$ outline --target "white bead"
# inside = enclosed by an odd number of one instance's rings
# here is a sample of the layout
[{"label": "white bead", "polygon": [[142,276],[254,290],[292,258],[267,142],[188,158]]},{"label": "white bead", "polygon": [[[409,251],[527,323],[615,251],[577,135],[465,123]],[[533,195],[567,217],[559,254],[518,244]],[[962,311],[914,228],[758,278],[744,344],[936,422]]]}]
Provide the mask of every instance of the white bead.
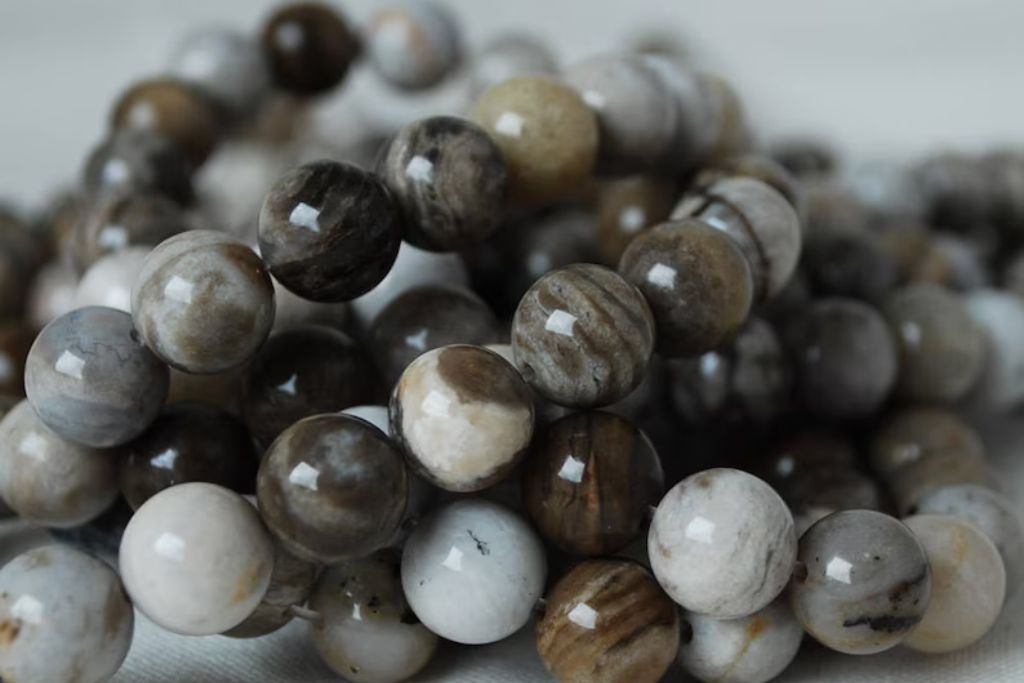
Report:
[{"label": "white bead", "polygon": [[144,261],[150,250],[148,247],[130,247],[123,250],[105,255],[92,264],[83,276],[76,290],[74,308],[90,306],[103,306],[131,313],[131,291],[133,284],[141,269]]},{"label": "white bead", "polygon": [[986,334],[989,342],[986,363],[981,375],[968,397],[979,406],[989,411],[1005,412],[1020,404],[1024,397],[1024,345],[1020,344],[1024,336],[1024,303],[1017,296],[996,290],[978,290],[967,295],[965,300],[969,314]]}]

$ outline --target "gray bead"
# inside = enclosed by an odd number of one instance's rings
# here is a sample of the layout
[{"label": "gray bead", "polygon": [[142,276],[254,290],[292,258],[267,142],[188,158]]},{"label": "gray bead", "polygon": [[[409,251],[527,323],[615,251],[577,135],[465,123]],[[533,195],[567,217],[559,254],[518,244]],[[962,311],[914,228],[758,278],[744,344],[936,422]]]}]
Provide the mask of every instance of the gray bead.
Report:
[{"label": "gray bead", "polygon": [[84,553],[65,546],[48,546],[34,549],[17,556],[0,570],[0,677],[12,683],[104,683],[119,669],[131,646],[134,624],[134,613],[116,573],[104,563]]},{"label": "gray bead", "polygon": [[223,108],[235,116],[253,115],[262,99],[270,93],[271,79],[269,67],[259,44],[242,34],[225,29],[204,29],[190,35],[180,43],[171,60],[170,73],[195,85]]},{"label": "gray bead", "polygon": [[813,525],[801,538],[796,576],[791,589],[791,601],[795,614],[809,634],[829,648],[849,654],[873,654],[897,646],[920,621],[928,606],[932,588],[932,577],[924,549],[908,527],[888,515],[866,510],[851,510],[832,514]]},{"label": "gray bead", "polygon": [[119,492],[117,456],[67,441],[49,429],[37,416],[28,401],[24,399],[0,421],[0,494],[10,507],[27,520],[53,527],[72,527],[81,525],[97,516],[113,503]]},{"label": "gray bead", "polygon": [[131,289],[150,250],[148,247],[129,247],[119,251],[104,255],[91,265],[84,274],[75,291],[74,308],[80,308],[88,306],[102,306],[130,313],[131,309]]},{"label": "gray bead", "polygon": [[370,62],[381,77],[394,86],[407,89],[418,89],[430,87],[445,77],[457,63],[461,55],[461,41],[458,26],[453,16],[444,6],[426,0],[402,1],[378,11],[365,31],[365,46]]},{"label": "gray bead", "polygon": [[132,327],[132,319],[128,313],[105,307],[89,307],[74,310],[50,323],[37,337],[28,355],[25,380],[27,396],[40,419],[63,438],[88,446],[100,448],[123,444],[137,436],[149,426],[160,411],[168,392],[169,376],[167,367],[140,342]]},{"label": "gray bead", "polygon": [[471,94],[474,98],[487,89],[514,76],[529,75],[554,75],[557,70],[557,60],[548,46],[530,34],[506,34],[495,39],[484,46],[474,55],[468,68]]}]

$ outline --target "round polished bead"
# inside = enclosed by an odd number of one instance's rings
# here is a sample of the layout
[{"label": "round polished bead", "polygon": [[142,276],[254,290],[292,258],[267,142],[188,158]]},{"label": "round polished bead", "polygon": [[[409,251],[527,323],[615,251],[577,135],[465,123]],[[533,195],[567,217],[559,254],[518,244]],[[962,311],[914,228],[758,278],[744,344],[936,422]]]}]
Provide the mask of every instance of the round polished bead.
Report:
[{"label": "round polished bead", "polygon": [[342,331],[321,326],[304,326],[273,335],[249,365],[244,376],[241,404],[242,412],[247,425],[258,442],[267,447],[284,430],[300,419],[322,413],[336,412],[348,407],[372,400],[375,396],[376,383],[369,360],[358,345]]},{"label": "round polished bead", "polygon": [[558,66],[556,57],[548,46],[531,34],[510,33],[501,35],[485,44],[473,57],[468,67],[471,93],[478,95],[489,88],[516,76],[531,75],[552,75],[556,73]]},{"label": "round polished bead", "polygon": [[510,198],[518,204],[543,204],[571,194],[591,175],[598,154],[599,132],[596,118],[582,99],[572,88],[551,78],[539,76],[519,76],[500,83],[484,92],[473,107],[471,118],[492,135],[501,149],[508,167]]},{"label": "round polished bead", "polygon": [[113,455],[67,441],[49,429],[37,416],[28,401],[24,400],[8,412],[0,423],[0,496],[19,516],[42,525],[53,527],[73,527],[86,523],[108,508],[118,495],[117,474],[118,463]]},{"label": "round polished bead", "polygon": [[258,457],[248,431],[240,420],[222,409],[199,402],[181,402],[166,407],[150,427],[140,436],[122,448],[124,458],[120,477],[122,494],[135,510],[152,496],[169,487],[188,482],[206,482],[220,485],[242,494],[254,494]]},{"label": "round polished bead", "polygon": [[217,143],[220,132],[220,122],[217,110],[211,101],[199,91],[184,81],[170,78],[160,78],[137,83],[121,94],[111,114],[111,125],[113,129],[137,129],[154,132],[179,146],[186,154],[194,166],[200,166],[212,151]]},{"label": "round polished bead", "polygon": [[925,401],[954,401],[964,396],[978,379],[984,368],[987,346],[983,332],[972,318],[964,302],[960,297],[940,286],[928,284],[915,284],[893,292],[884,302],[882,310],[896,334],[901,356],[901,364],[897,390],[903,397]]},{"label": "round polished bead", "polygon": [[391,387],[396,383],[408,365],[422,353],[448,345],[461,343],[480,345],[497,342],[501,337],[499,325],[494,315],[485,303],[470,290],[444,286],[427,286],[408,290],[396,298],[379,313],[369,331],[368,345],[386,386]]},{"label": "round polished bead", "polygon": [[504,213],[504,202],[507,185],[507,173],[502,153],[486,132],[471,121],[449,116],[438,116],[411,122],[398,131],[381,156],[379,171],[393,194],[403,214],[406,227],[405,240],[418,247],[439,251],[457,250],[484,239],[496,230]]},{"label": "round polished bead", "polygon": [[641,566],[630,561],[613,559],[595,559],[582,562],[561,578],[548,595],[544,617],[537,625],[537,649],[545,665],[561,683],[617,683],[624,680],[639,683],[655,683],[660,680],[674,660],[680,637],[680,622],[676,606],[662,591],[650,573]]},{"label": "round polished bead", "polygon": [[370,64],[386,82],[399,88],[413,90],[427,88],[439,82],[453,70],[461,55],[461,40],[456,19],[443,5],[427,0],[412,1],[404,0],[377,10],[365,30],[365,47]]},{"label": "round polished bead", "polygon": [[0,634],[4,646],[0,650],[0,675],[6,681],[21,683],[52,683],[67,681],[78,683],[103,683],[116,673],[128,653],[134,631],[134,613],[116,573],[104,563],[84,553],[65,546],[47,546],[30,550],[9,561],[0,571]]},{"label": "round polished bead", "polygon": [[481,499],[467,499],[453,503],[422,522],[408,539],[403,552],[401,571],[402,585],[411,608],[426,627],[443,638],[462,644],[484,644],[504,639],[526,625],[543,591],[547,568],[543,545],[529,525],[514,513],[495,503]]},{"label": "round polished bead", "polygon": [[351,164],[329,161],[318,161],[294,168],[277,181],[264,200],[259,219],[259,243],[261,253],[275,278],[284,286],[303,297],[316,301],[346,301],[368,292],[382,280],[395,261],[402,234],[401,218],[397,205],[384,184],[373,175]]},{"label": "round polished bead", "polygon": [[285,549],[302,559],[324,563],[330,563],[367,554],[386,544],[396,531],[406,506],[408,486],[406,469],[400,452],[382,432],[362,420],[341,413],[306,418],[286,429],[268,449],[261,464],[257,482],[257,495],[261,514],[272,532]]},{"label": "round polished bead", "polygon": [[913,650],[928,653],[948,653],[965,648],[982,638],[994,625],[1003,607],[1006,588],[1006,574],[1003,562],[995,545],[983,532],[969,522],[947,515],[923,514],[907,518],[906,523],[925,549],[933,578],[932,598],[920,622],[903,643]]},{"label": "round polished bead", "polygon": [[280,543],[274,543],[274,564],[268,588],[259,604],[251,614],[238,625],[222,634],[234,638],[258,638],[278,630],[293,620],[292,607],[304,605],[314,589],[319,568],[317,564],[296,558],[284,549]]},{"label": "round polished bead", "polygon": [[200,89],[221,108],[237,117],[250,116],[270,92],[271,78],[266,58],[259,44],[245,35],[227,29],[213,28],[198,31],[186,37],[177,47],[171,59],[170,73]]},{"label": "round polished bead", "polygon": [[33,343],[26,362],[25,388],[29,400],[42,421],[63,438],[85,445],[100,448],[122,444],[140,434],[156,417],[167,395],[169,379],[167,367],[139,341],[133,329],[131,316],[125,312],[103,307],[75,309],[47,325]]},{"label": "round polished bead", "polygon": [[193,482],[171,487],[155,495],[136,511],[124,532],[119,552],[120,572],[126,588],[136,607],[153,622],[167,630],[184,635],[213,635],[234,628],[253,612],[266,593],[273,569],[274,555],[273,544],[252,505],[237,494],[214,484]]},{"label": "round polished bead", "polygon": [[832,514],[812,526],[800,540],[799,562],[790,597],[795,614],[808,632],[826,647],[849,654],[873,654],[892,648],[901,642],[921,620],[929,604],[933,582],[925,550],[909,528],[892,517],[868,510],[851,510]]},{"label": "round polished bead", "polygon": [[141,193],[125,194],[115,193],[99,197],[82,218],[72,234],[71,255],[73,262],[80,271],[84,271],[104,255],[133,246],[154,246],[166,239],[187,229],[188,225],[187,219],[180,206],[164,195],[153,193]]},{"label": "round polished bead", "polygon": [[385,552],[366,558],[351,560],[332,566],[322,574],[308,605],[321,616],[312,629],[313,641],[322,659],[337,673],[353,683],[396,683],[412,677],[430,661],[438,644],[438,637],[422,625],[408,607],[401,584],[398,556]]},{"label": "round polished bead", "polygon": [[547,426],[535,440],[524,468],[523,493],[526,510],[544,538],[567,552],[588,556],[608,555],[622,548],[642,532],[650,507],[657,504],[664,492],[664,475],[657,453],[647,436],[627,419],[611,413],[589,412],[568,415]]},{"label": "round polished bead", "polygon": [[974,321],[984,332],[988,342],[985,366],[970,395],[971,400],[980,406],[996,412],[1007,412],[1024,401],[1024,351],[1019,342],[1024,336],[1024,301],[1012,294],[990,289],[985,289],[969,293],[966,298],[967,309]]},{"label": "round polished bead", "polygon": [[795,270],[801,251],[801,230],[799,218],[790,204],[780,193],[765,183],[749,177],[731,177],[722,179],[683,198],[672,213],[672,219],[701,218],[715,228],[724,231],[736,240],[750,264],[757,296],[761,300],[772,298],[783,288]]},{"label": "round polished bead", "polygon": [[269,63],[275,84],[280,88],[297,95],[316,95],[331,89],[342,80],[359,51],[358,39],[346,22],[331,6],[317,2],[293,2],[280,7],[267,20],[262,31],[262,44]]},{"label": "round polished bead", "polygon": [[54,261],[42,267],[35,277],[26,295],[26,316],[28,324],[34,329],[40,329],[51,321],[75,308],[75,299],[79,280],[75,269],[61,261]]},{"label": "round polished bead", "polygon": [[0,323],[0,394],[15,395],[24,395],[24,376],[27,357],[33,341],[33,330],[18,320],[7,320]]},{"label": "round polished bead", "polygon": [[639,290],[613,271],[598,265],[574,264],[549,273],[536,282],[523,297],[516,310],[512,325],[512,347],[517,366],[525,379],[545,398],[568,407],[600,407],[626,397],[640,384],[646,373],[655,341],[654,316]]},{"label": "round polished bead", "polygon": [[114,131],[89,154],[83,172],[83,187],[92,197],[104,193],[132,195],[138,193],[155,193],[164,195],[178,203],[189,203],[193,198],[192,173],[193,167],[184,151],[167,139],[150,131],[134,129],[126,129]]},{"label": "round polished bead", "polygon": [[397,442],[403,447],[412,466],[430,482],[443,489],[454,491],[478,491],[497,483],[522,459],[533,435],[534,409],[530,390],[514,367],[499,355],[478,346],[451,345],[423,353],[407,367],[393,393],[390,408],[391,430]]},{"label": "round polished bead", "polygon": [[611,180],[602,185],[596,199],[597,232],[595,237],[601,262],[610,267],[616,267],[629,244],[643,231],[667,220],[676,197],[675,184],[660,177],[643,175]]},{"label": "round polished bead", "polygon": [[797,549],[793,519],[785,503],[766,483],[752,475],[734,469],[716,468],[692,475],[674,486],[659,503],[649,530],[648,549],[652,568],[660,584],[673,599],[689,611],[720,618],[731,618],[750,615],[771,603],[785,587],[793,570]]},{"label": "round polished bead", "polygon": [[224,234],[205,230],[191,230],[166,240],[153,250],[147,258],[132,290],[132,315],[136,328],[152,351],[174,368],[197,374],[214,374],[240,365],[252,357],[268,335],[274,320],[274,301],[271,280],[262,262],[248,247]]},{"label": "round polished bead", "polygon": [[795,658],[804,636],[804,630],[793,614],[785,597],[781,597],[763,609],[749,616],[735,619],[718,619],[694,613],[684,613],[683,618],[683,635],[678,658],[681,666],[687,673],[703,683],[766,683],[780,675]]},{"label": "round polished bead", "polygon": [[663,223],[646,231],[631,242],[619,264],[619,272],[642,292],[654,315],[657,328],[657,350],[670,357],[699,355],[728,343],[738,332],[747,318],[753,301],[754,285],[749,264],[736,242],[727,234],[700,219]]},{"label": "round polished bead", "polygon": [[122,250],[105,255],[92,264],[83,275],[75,291],[74,308],[97,306],[110,308],[127,313],[131,313],[131,290],[150,251],[149,247],[129,247]]}]

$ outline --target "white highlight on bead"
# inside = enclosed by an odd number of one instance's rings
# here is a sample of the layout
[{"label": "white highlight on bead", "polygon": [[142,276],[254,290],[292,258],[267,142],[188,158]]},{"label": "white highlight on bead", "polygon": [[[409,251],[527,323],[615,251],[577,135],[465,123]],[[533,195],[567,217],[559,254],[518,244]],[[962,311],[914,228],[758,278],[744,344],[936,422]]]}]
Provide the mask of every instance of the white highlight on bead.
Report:
[{"label": "white highlight on bead", "polygon": [[831,559],[826,567],[826,575],[830,578],[845,584],[850,584],[851,580],[851,574],[852,564],[841,557],[835,557]]},{"label": "white highlight on bead", "polygon": [[715,524],[706,518],[698,516],[692,519],[686,527],[685,534],[688,539],[698,542],[710,545],[713,541],[713,537],[715,529]]},{"label": "white highlight on bead", "polygon": [[39,625],[43,619],[44,607],[37,599],[30,595],[21,595],[11,608],[11,616],[18,620],[29,623],[33,625]]},{"label": "white highlight on bead", "polygon": [[153,545],[154,550],[159,556],[179,563],[184,561],[185,540],[175,534],[168,532],[164,532],[158,536]]},{"label": "white highlight on bead", "polygon": [[568,619],[578,626],[592,631],[596,626],[598,616],[598,612],[585,603],[579,603],[568,613]]},{"label": "white highlight on bead", "polygon": [[294,225],[306,228],[316,233],[320,232],[318,220],[321,211],[303,202],[299,202],[292,211],[289,217],[289,221]]},{"label": "white highlight on bead", "polygon": [[305,462],[300,462],[289,474],[289,482],[312,491],[318,491],[318,480],[320,471]]},{"label": "white highlight on bead", "polygon": [[58,358],[54,367],[60,373],[78,379],[82,379],[85,363],[86,362],[66,349]]},{"label": "white highlight on bead", "polygon": [[446,558],[442,563],[443,566],[453,571],[458,572],[462,572],[462,559],[464,555],[463,552],[458,548],[452,545]]},{"label": "white highlight on bead", "polygon": [[164,295],[171,300],[186,304],[192,303],[192,294],[194,286],[192,283],[176,275],[174,275],[165,286],[164,291]]},{"label": "white highlight on bead", "polygon": [[646,278],[648,282],[656,286],[667,289],[673,289],[675,279],[677,274],[677,270],[664,264],[658,263],[651,267],[647,274]]},{"label": "white highlight on bead", "polygon": [[427,184],[433,182],[434,170],[434,164],[428,159],[420,155],[416,155],[410,159],[406,167],[405,172],[406,176],[415,182]]},{"label": "white highlight on bead", "polygon": [[564,480],[574,483],[581,483],[585,470],[585,463],[579,460],[570,454],[564,462],[557,475]]},{"label": "white highlight on bead", "polygon": [[551,313],[545,323],[545,330],[561,335],[569,337],[573,337],[573,328],[577,318],[568,312],[559,309]]},{"label": "white highlight on bead", "polygon": [[516,138],[521,137],[524,125],[524,119],[518,114],[514,112],[504,112],[499,117],[495,123],[494,127],[497,132],[503,135]]}]

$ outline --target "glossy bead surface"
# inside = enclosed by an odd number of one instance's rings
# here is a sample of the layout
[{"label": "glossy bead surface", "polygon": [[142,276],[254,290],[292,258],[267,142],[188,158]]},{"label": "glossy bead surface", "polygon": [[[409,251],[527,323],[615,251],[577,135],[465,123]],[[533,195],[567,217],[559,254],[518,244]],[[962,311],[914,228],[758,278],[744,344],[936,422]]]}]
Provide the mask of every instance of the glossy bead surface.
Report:
[{"label": "glossy bead surface", "polygon": [[253,506],[237,494],[214,484],[193,482],[171,487],[155,495],[136,511],[124,532],[119,552],[120,572],[128,593],[138,610],[164,629],[184,635],[213,635],[235,627],[251,614],[262,599],[269,585],[274,562],[273,545]]},{"label": "glossy bead surface", "polygon": [[984,289],[967,294],[966,301],[968,312],[987,337],[988,345],[985,365],[977,382],[970,393],[971,401],[984,408],[998,412],[1007,412],[1021,403],[1024,398],[1024,350],[1018,342],[1024,337],[1024,302],[1015,295],[990,289]]},{"label": "glossy bead surface", "polygon": [[138,509],[145,501],[164,489],[186,482],[206,482],[216,484],[243,494],[254,494],[258,456],[245,425],[230,413],[210,405],[196,402],[182,402],[168,406],[145,432],[122,448],[124,458],[120,476],[122,494],[134,510]]},{"label": "glossy bead surface", "polygon": [[473,107],[471,118],[491,134],[501,149],[508,167],[510,197],[514,202],[526,204],[543,204],[571,194],[591,175],[597,156],[599,143],[599,132],[596,118],[579,95],[568,86],[550,78],[538,76],[519,76],[500,83],[484,92]]},{"label": "glossy bead surface", "polygon": [[829,515],[811,527],[800,539],[799,562],[790,597],[795,614],[809,634],[829,648],[849,654],[874,654],[898,645],[922,619],[932,594],[932,576],[924,549],[911,530],[897,520],[881,513],[864,510],[850,510]]},{"label": "glossy bead surface", "polygon": [[685,613],[682,618],[683,634],[678,659],[682,667],[687,673],[703,683],[766,683],[780,675],[795,658],[804,636],[803,627],[796,619],[785,597],[781,597],[767,607],[747,617],[723,620],[693,613]]},{"label": "glossy bead surface", "polygon": [[619,272],[642,292],[657,321],[657,350],[668,357],[699,355],[729,342],[743,325],[752,306],[754,287],[750,267],[744,254],[729,235],[700,220],[661,223],[646,231],[631,242],[619,264]]},{"label": "glossy bead surface", "polygon": [[331,89],[342,80],[359,51],[358,39],[341,16],[329,5],[316,2],[293,2],[280,7],[267,19],[262,32],[263,49],[268,59],[275,84],[280,88],[297,95],[315,95]]},{"label": "glossy bead surface", "polygon": [[156,417],[167,395],[169,379],[167,367],[139,341],[134,333],[130,314],[101,306],[75,310],[50,323],[35,340],[26,361],[26,394],[41,420],[63,438],[88,446],[100,448],[122,444],[140,434]]},{"label": "glossy bead surface", "polygon": [[763,481],[738,469],[717,468],[695,474],[675,485],[660,502],[654,515],[648,537],[648,549],[654,574],[669,595],[687,610],[720,618],[730,618],[751,615],[771,603],[785,587],[793,570],[797,549],[793,519],[783,500]]},{"label": "glossy bead surface", "polygon": [[319,569],[318,565],[295,557],[285,550],[279,543],[274,543],[274,564],[268,587],[258,606],[243,622],[223,634],[235,638],[257,638],[276,631],[292,621],[293,617],[291,610],[292,606],[303,606],[313,591]]},{"label": "glossy bead surface", "polygon": [[257,441],[267,447],[285,429],[301,419],[313,415],[340,411],[345,408],[372,400],[375,396],[376,385],[369,359],[352,339],[339,330],[318,326],[304,326],[273,335],[249,365],[244,376],[241,407],[245,421]]},{"label": "glossy bead surface", "polygon": [[548,595],[544,616],[537,625],[537,649],[545,665],[561,683],[617,683],[621,681],[640,683],[657,683],[674,660],[680,637],[680,623],[676,606],[662,591],[650,573],[640,565],[626,560],[596,559],[582,562],[561,578]]},{"label": "glossy bead surface", "polygon": [[238,366],[253,356],[268,335],[274,320],[273,288],[267,271],[260,259],[246,246],[221,233],[193,229],[162,242],[147,258],[132,290],[132,316],[137,330],[156,355],[175,368],[197,374],[213,374]]},{"label": "glossy bead surface", "polygon": [[986,341],[981,330],[971,317],[962,299],[955,294],[937,285],[919,284],[905,287],[892,293],[884,302],[882,310],[897,337],[901,356],[900,373],[896,390],[906,398],[926,401],[954,401],[964,396],[978,379],[984,367],[986,352]]},{"label": "glossy bead surface", "polygon": [[187,36],[177,47],[170,61],[170,73],[200,89],[220,107],[236,117],[250,116],[270,91],[271,79],[268,63],[258,43],[244,35],[230,30],[213,28],[195,32]]},{"label": "glossy bead surface", "polygon": [[115,194],[97,199],[76,226],[72,237],[71,252],[72,260],[80,271],[84,271],[104,255],[134,246],[154,246],[166,239],[187,229],[188,225],[186,216],[179,206],[166,196],[154,193]]},{"label": "glossy bead surface", "polygon": [[60,681],[74,681],[78,683],[104,683],[119,669],[131,645],[134,627],[134,614],[117,574],[104,563],[82,552],[63,546],[46,546],[30,550],[15,557],[0,570],[0,620],[3,646],[0,650],[0,675],[6,681],[22,683],[54,683]]},{"label": "glossy bead surface", "polygon": [[379,164],[379,172],[393,194],[404,216],[406,241],[418,247],[439,251],[457,250],[487,237],[497,229],[503,214],[507,183],[507,173],[502,153],[484,130],[467,120],[449,116],[435,116],[410,123],[400,129],[384,151]]},{"label": "glossy bead surface", "polygon": [[663,222],[668,218],[676,198],[675,185],[668,180],[653,176],[642,175],[612,180],[603,184],[596,199],[595,211],[597,218],[596,242],[601,262],[610,267],[617,267],[623,254],[633,239],[646,229]]},{"label": "glossy bead surface", "polygon": [[294,168],[279,179],[265,197],[259,219],[259,243],[261,253],[274,277],[284,286],[303,297],[316,301],[346,301],[369,291],[381,281],[395,261],[402,233],[401,220],[397,205],[383,183],[371,174],[351,164],[328,161],[318,161]]},{"label": "glossy bead surface", "polygon": [[271,531],[284,548],[301,559],[329,563],[370,553],[388,542],[400,523],[406,506],[408,486],[406,468],[400,452],[383,433],[360,419],[340,414],[311,416],[289,427],[275,440],[264,456],[257,479],[257,496],[261,514]]},{"label": "glossy bead surface", "polygon": [[83,170],[83,187],[92,196],[103,193],[155,193],[162,194],[180,203],[189,203],[193,198],[192,173],[193,167],[186,153],[171,141],[150,131],[134,129],[114,130],[113,132],[89,154]]},{"label": "glossy bead surface", "polygon": [[131,290],[151,249],[144,247],[130,247],[120,251],[108,254],[98,259],[83,275],[75,291],[74,308],[93,307],[98,306],[110,308],[131,314]]},{"label": "glossy bead surface", "polygon": [[673,211],[672,219],[680,219],[693,217],[702,219],[713,227],[729,234],[738,244],[750,263],[757,298],[761,300],[772,298],[784,287],[796,267],[801,251],[801,229],[799,219],[789,202],[777,191],[763,182],[748,177],[732,177],[722,179],[684,198]]},{"label": "glossy bead surface", "polygon": [[644,378],[655,342],[654,319],[650,308],[639,291],[615,272],[603,267],[589,264],[575,264],[548,273],[534,284],[523,297],[516,310],[512,325],[512,346],[516,365],[526,381],[547,399],[568,407],[599,407],[622,399],[635,389]]},{"label": "glossy bead surface", "polygon": [[384,7],[374,14],[365,30],[365,47],[370,64],[386,82],[399,88],[413,90],[427,88],[437,83],[450,73],[461,55],[461,42],[456,19],[445,6],[428,0],[415,2],[404,0]]},{"label": "glossy bead surface", "polygon": [[657,453],[647,436],[627,419],[611,413],[589,412],[569,415],[547,426],[536,438],[524,467],[523,492],[525,506],[533,522],[545,538],[567,552],[590,556],[607,555],[619,550],[642,532],[650,506],[656,505],[664,491],[664,475]]},{"label": "glossy bead surface", "polygon": [[911,516],[905,520],[926,551],[933,578],[932,598],[923,618],[903,643],[913,650],[928,653],[947,653],[965,648],[984,636],[994,625],[1003,607],[1006,587],[1006,572],[997,548],[985,534],[972,524],[952,516],[927,514]]},{"label": "glossy bead surface", "polygon": [[370,557],[347,561],[327,569],[320,578],[309,604],[321,617],[312,630],[313,641],[322,659],[337,673],[353,683],[395,683],[410,678],[429,662],[438,644],[438,637],[422,625],[407,605],[402,588],[398,557],[389,553],[380,553]]},{"label": "glossy bead surface", "polygon": [[423,353],[406,368],[392,396],[390,407],[391,432],[405,451],[411,465],[431,483],[450,491],[474,491],[484,489],[504,478],[523,457],[533,435],[534,409],[530,390],[513,366],[497,354],[477,346],[451,345]]},{"label": "glossy bead surface", "polygon": [[410,536],[404,548],[401,570],[402,585],[411,608],[426,627],[443,638],[465,644],[481,644],[500,641],[525,625],[543,591],[547,567],[543,545],[529,525],[514,513],[495,503],[480,499],[465,499],[451,504],[423,521]]}]

